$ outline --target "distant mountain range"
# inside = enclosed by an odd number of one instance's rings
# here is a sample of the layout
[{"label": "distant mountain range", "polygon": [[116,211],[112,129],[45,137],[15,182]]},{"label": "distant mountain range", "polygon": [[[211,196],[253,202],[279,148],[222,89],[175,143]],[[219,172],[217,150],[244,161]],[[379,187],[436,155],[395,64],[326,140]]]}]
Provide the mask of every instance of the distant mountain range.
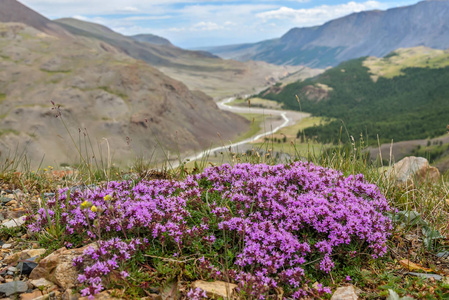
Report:
[{"label": "distant mountain range", "polygon": [[205,51],[191,51],[182,49],[173,45],[166,39],[152,35],[124,36],[102,25],[71,18],[57,19],[53,22],[74,35],[94,38],[105,42],[126,54],[136,59],[142,60],[154,66],[169,76],[182,82],[192,89],[198,89],[214,97],[221,97],[239,93],[253,93],[259,88],[273,83],[282,78],[297,73],[301,79],[322,72],[303,67],[281,66],[274,65],[263,62],[241,62],[233,60],[225,60]]},{"label": "distant mountain range", "polygon": [[243,61],[252,60],[259,60],[281,65],[302,65],[319,68],[335,66],[344,61],[355,58],[366,56],[382,57],[395,49],[408,47],[423,46],[439,49],[449,49],[449,0],[426,0],[414,5],[390,9],[385,11],[378,10],[355,13],[328,22],[323,25],[305,28],[293,28],[280,38],[264,41],[257,43],[205,48],[205,50],[224,58],[230,58]]}]

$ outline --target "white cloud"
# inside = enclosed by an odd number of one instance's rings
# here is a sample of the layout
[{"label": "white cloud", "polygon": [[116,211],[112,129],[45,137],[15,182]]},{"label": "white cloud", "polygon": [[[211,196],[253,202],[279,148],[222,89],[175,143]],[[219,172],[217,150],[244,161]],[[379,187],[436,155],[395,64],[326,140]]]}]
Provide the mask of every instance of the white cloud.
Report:
[{"label": "white cloud", "polygon": [[224,29],[224,26],[219,25],[213,22],[206,22],[202,21],[204,22],[200,22],[193,25],[192,28],[193,30],[204,31],[210,31]]},{"label": "white cloud", "polygon": [[214,22],[210,22],[203,21],[196,23],[191,26],[187,28],[185,27],[175,27],[169,28],[169,31],[176,32],[183,32],[188,31],[192,32],[199,31],[211,31],[226,30],[235,25],[235,23],[229,21],[225,22],[221,25]]},{"label": "white cloud", "polygon": [[122,9],[124,12],[128,12],[133,13],[139,12],[139,9],[135,7],[129,6],[127,6]]},{"label": "white cloud", "polygon": [[385,5],[377,1],[368,1],[360,3],[352,1],[344,4],[332,5],[324,5],[306,9],[294,9],[287,7],[282,7],[278,9],[259,13],[256,16],[264,21],[281,20],[286,20],[293,21],[295,26],[310,26],[323,24],[324,22],[356,12],[368,10],[385,8]]}]

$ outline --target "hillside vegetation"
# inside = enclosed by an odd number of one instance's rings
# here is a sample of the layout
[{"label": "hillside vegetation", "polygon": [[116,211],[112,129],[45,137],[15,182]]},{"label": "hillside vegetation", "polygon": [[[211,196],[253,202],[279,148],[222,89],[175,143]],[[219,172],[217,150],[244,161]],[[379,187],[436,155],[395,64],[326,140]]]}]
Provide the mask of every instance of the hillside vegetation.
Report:
[{"label": "hillside vegetation", "polygon": [[[263,92],[258,96],[282,102],[286,108],[297,110],[301,109],[312,114],[337,119],[327,124],[305,129],[304,134],[309,137],[314,137],[322,143],[336,142],[340,139],[347,140],[350,135],[357,136],[361,134],[368,137],[372,143],[376,143],[378,134],[381,142],[398,141],[431,138],[444,134],[446,129],[449,105],[449,87],[447,83],[449,79],[449,68],[443,58],[448,56],[448,51],[436,51],[426,48],[417,48],[413,51],[400,50],[394,52],[382,59],[370,58],[363,58],[347,61],[334,68],[328,70],[317,77],[297,82],[284,86],[275,86]],[[399,68],[398,61],[402,61]],[[299,104],[295,94],[299,97]],[[422,59],[425,54],[428,58]]]}]

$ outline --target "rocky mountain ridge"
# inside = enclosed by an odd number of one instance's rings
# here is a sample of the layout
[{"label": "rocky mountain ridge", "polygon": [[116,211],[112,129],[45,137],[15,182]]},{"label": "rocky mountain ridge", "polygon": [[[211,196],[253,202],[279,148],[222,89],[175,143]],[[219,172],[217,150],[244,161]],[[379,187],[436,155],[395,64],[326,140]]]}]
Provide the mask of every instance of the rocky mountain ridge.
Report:
[{"label": "rocky mountain ridge", "polygon": [[250,59],[255,60],[261,60],[275,64],[303,65],[322,68],[337,65],[341,62],[351,59],[366,56],[382,57],[395,49],[408,47],[423,46],[439,49],[445,49],[449,47],[449,0],[429,0],[420,2],[414,5],[389,9],[385,11],[378,10],[355,13],[328,22],[320,26],[301,28],[294,28],[279,38],[252,44],[233,45],[229,46],[206,48],[211,52],[224,58],[231,58],[245,61]]}]

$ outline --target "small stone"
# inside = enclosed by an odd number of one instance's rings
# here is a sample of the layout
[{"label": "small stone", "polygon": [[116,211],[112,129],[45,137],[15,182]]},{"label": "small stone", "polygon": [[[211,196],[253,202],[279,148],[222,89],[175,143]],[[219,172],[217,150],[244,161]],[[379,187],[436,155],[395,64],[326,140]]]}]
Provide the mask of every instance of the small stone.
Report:
[{"label": "small stone", "polygon": [[350,286],[339,287],[332,296],[331,299],[332,300],[356,300],[359,298],[358,297],[355,292],[354,286],[352,285],[348,285]]},{"label": "small stone", "polygon": [[2,197],[1,196],[0,201],[2,205],[6,205],[8,202],[12,201],[12,199],[7,197]]},{"label": "small stone", "polygon": [[195,288],[199,288],[205,291],[207,296],[210,298],[215,299],[232,299],[233,295],[233,291],[237,286],[237,285],[230,283],[219,281],[209,282],[201,280],[198,280],[193,283],[192,287]]},{"label": "small stone", "polygon": [[13,191],[13,195],[14,194],[18,196],[24,196],[25,194],[19,189],[17,189]]},{"label": "small stone", "polygon": [[28,286],[26,282],[20,281],[11,281],[13,282],[3,283],[5,284],[0,284],[0,294],[5,294],[3,295],[9,296],[13,294],[19,293],[23,293],[27,291],[28,290]]},{"label": "small stone", "polygon": [[31,279],[31,283],[34,287],[39,288],[43,288],[41,287],[48,288],[54,285],[53,283],[49,281],[44,278],[38,278],[40,279],[32,280]]},{"label": "small stone", "polygon": [[12,244],[3,244],[2,247],[2,249],[10,249],[12,246]]},{"label": "small stone", "polygon": [[438,281],[442,280],[442,276],[435,274],[418,273],[414,272],[410,272],[407,274],[412,275],[418,277],[424,278],[426,279],[433,278]]},{"label": "small stone", "polygon": [[18,227],[24,224],[25,222],[26,216],[22,216],[22,217],[16,219],[12,219],[2,224],[4,226],[8,228],[11,228]]},{"label": "small stone", "polygon": [[18,264],[18,267],[19,269],[23,275],[29,275],[32,271],[38,265],[36,262],[30,261],[23,261]]},{"label": "small stone", "polygon": [[441,258],[449,258],[449,251],[445,251],[443,252],[439,252],[435,255]]},{"label": "small stone", "polygon": [[[7,264],[13,264],[18,262],[18,260],[30,260],[31,256],[37,258],[43,255],[46,251],[46,249],[27,249],[29,250],[25,250],[12,254],[4,259],[3,262]],[[33,261],[35,260],[34,258]]]},{"label": "small stone", "polygon": [[36,290],[31,293],[29,293],[21,294],[20,297],[21,300],[30,300],[35,299],[42,296],[42,295],[41,291],[37,290]]},{"label": "small stone", "polygon": [[55,193],[44,193],[44,197],[45,199],[49,199],[55,197]]},{"label": "small stone", "polygon": [[15,206],[19,203],[15,200],[12,200],[6,203],[5,202],[5,206]]}]

